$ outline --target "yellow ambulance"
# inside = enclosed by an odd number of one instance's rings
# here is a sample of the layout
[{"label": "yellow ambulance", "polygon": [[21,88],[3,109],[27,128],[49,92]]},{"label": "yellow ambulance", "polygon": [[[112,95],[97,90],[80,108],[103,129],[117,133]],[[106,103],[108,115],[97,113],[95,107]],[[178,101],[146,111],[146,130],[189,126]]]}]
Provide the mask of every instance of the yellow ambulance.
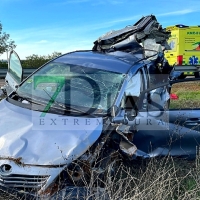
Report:
[{"label": "yellow ambulance", "polygon": [[172,26],[166,27],[166,30],[171,32],[171,36],[168,41],[168,43],[171,48],[171,50],[166,50],[165,53],[165,57],[168,61],[171,66],[177,65],[176,70],[178,66],[181,66],[181,68],[185,67],[184,75],[186,76],[191,75],[195,75],[195,77],[199,77],[199,72],[193,72],[189,70],[193,66],[197,67],[200,63],[200,26],[187,26],[179,24],[179,25]]}]

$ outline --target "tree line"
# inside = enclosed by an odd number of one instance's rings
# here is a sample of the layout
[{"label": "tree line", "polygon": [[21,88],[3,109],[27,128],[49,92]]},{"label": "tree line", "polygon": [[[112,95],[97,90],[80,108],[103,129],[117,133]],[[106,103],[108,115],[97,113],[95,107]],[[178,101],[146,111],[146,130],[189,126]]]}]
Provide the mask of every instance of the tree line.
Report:
[{"label": "tree line", "polygon": [[[53,52],[52,54],[48,55],[39,55],[33,54],[29,56],[26,57],[25,60],[21,60],[21,64],[23,68],[37,68],[41,66],[50,60],[51,60],[63,54],[59,52]],[[0,62],[0,68],[7,68],[8,66],[7,62],[1,61]]]}]

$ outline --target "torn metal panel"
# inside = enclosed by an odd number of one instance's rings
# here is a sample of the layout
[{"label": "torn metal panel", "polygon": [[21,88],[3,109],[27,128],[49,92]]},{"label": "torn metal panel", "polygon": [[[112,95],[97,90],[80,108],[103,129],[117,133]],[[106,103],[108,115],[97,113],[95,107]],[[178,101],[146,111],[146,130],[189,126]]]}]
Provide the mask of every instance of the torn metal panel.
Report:
[{"label": "torn metal panel", "polygon": [[143,43],[145,57],[149,59],[150,60],[156,60],[158,58],[158,54],[161,53],[163,53],[163,50],[161,44],[157,44],[155,40],[156,39],[146,39]]},{"label": "torn metal panel", "polygon": [[162,27],[157,21],[156,17],[154,15],[150,15],[148,16],[142,17],[140,20],[133,25],[132,26],[128,26],[123,29],[109,32],[100,37],[94,43],[93,50],[96,51],[101,51],[106,52],[115,50],[126,51],[131,52],[135,50],[141,50],[139,42],[140,43],[144,41],[148,38],[151,39],[155,39],[155,42],[162,45],[164,49],[169,49],[169,46],[166,41],[169,37],[170,36],[170,32],[166,32],[166,30],[162,28]]},{"label": "torn metal panel", "polygon": [[119,145],[121,150],[126,154],[129,156],[133,156],[136,152],[137,151],[137,147],[133,144],[130,143],[125,140],[123,142],[123,139],[120,143],[120,145]]},{"label": "torn metal panel", "polygon": [[137,147],[132,143],[133,135],[135,133],[131,133],[130,130],[130,126],[125,125],[121,124],[123,125],[118,125],[116,129],[116,132],[121,136],[121,140],[120,141],[119,146],[123,153],[127,154],[129,156],[127,157],[132,157],[136,152],[137,151]]}]

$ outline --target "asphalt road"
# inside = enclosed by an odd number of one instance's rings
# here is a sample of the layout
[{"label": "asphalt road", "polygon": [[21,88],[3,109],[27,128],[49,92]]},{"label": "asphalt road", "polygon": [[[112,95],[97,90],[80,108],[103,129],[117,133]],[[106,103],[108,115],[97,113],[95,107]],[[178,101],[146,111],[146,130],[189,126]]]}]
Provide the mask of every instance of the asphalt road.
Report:
[{"label": "asphalt road", "polygon": [[0,87],[4,85],[5,81],[4,79],[0,79]]}]

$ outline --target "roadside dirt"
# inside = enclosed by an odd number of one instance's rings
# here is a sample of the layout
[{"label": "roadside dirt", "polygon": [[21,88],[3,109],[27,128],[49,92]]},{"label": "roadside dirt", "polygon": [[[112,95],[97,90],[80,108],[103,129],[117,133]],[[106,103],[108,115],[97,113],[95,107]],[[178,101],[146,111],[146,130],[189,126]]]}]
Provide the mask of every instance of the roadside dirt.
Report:
[{"label": "roadside dirt", "polygon": [[178,83],[173,85],[172,88],[172,89],[171,93],[175,93],[179,91],[189,92],[196,91],[200,91],[200,81],[193,82],[192,80],[192,82]]}]

